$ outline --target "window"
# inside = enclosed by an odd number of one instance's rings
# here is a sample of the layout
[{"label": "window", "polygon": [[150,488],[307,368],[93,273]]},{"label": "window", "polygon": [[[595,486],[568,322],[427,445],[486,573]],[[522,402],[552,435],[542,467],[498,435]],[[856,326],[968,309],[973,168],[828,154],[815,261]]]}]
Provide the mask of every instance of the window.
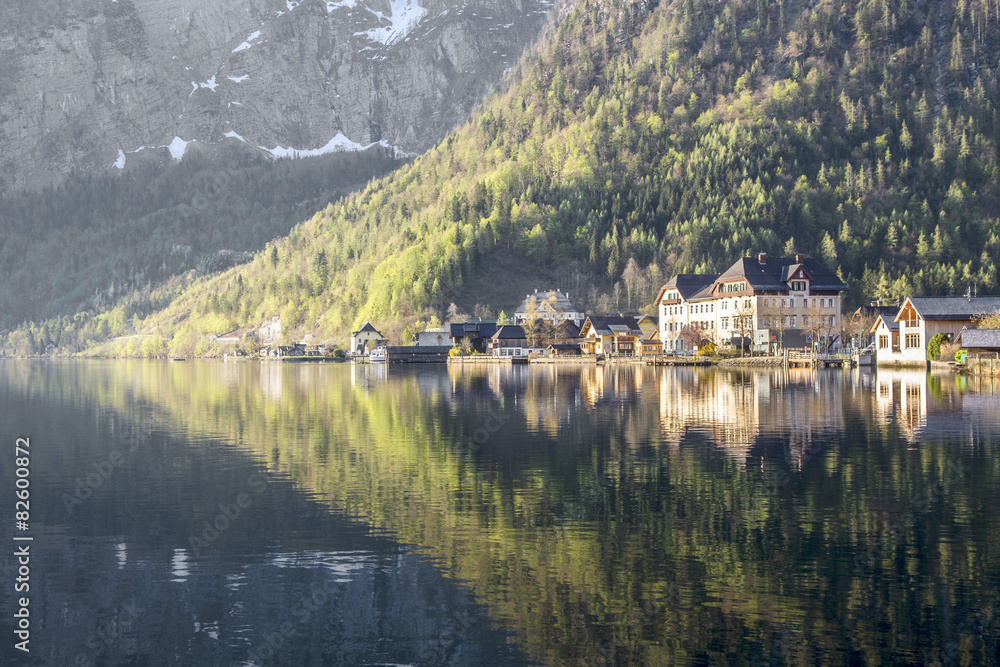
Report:
[{"label": "window", "polygon": [[794,315],[792,315],[790,319],[791,322],[790,325],[792,328],[796,327],[796,316]]},{"label": "window", "polygon": [[920,336],[917,332],[912,334],[906,334],[905,340],[907,348],[920,348]]},{"label": "window", "polygon": [[789,306],[791,307],[795,307],[795,301],[794,299],[790,299],[789,302]]},{"label": "window", "polygon": [[725,317],[721,318],[721,326],[724,330],[729,328],[729,324],[728,317]]}]

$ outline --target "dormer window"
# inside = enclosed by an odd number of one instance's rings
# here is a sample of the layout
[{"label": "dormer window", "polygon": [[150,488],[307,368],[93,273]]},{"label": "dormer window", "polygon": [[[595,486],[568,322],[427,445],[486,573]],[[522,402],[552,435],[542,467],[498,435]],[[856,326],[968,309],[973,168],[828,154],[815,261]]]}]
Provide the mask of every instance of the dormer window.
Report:
[{"label": "dormer window", "polygon": [[794,280],[790,282],[790,287],[792,291],[806,291],[807,282],[803,280]]}]

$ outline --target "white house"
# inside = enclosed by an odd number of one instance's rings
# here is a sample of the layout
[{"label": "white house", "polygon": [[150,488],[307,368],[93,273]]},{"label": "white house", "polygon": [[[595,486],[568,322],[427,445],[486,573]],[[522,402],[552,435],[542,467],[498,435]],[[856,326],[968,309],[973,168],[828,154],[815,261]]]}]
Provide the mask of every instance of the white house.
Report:
[{"label": "white house", "polygon": [[533,294],[528,294],[514,314],[515,323],[520,324],[529,319],[543,319],[555,324],[570,320],[578,327],[582,326],[585,317],[584,313],[577,309],[569,299],[568,294],[563,293],[557,289],[539,293],[537,289]]},{"label": "white house", "polygon": [[351,333],[349,354],[366,354],[369,349],[385,343],[384,337],[370,322],[366,321],[360,329]]},{"label": "white house", "polygon": [[963,328],[969,325],[977,315],[989,314],[1000,310],[1000,296],[981,297],[907,297],[893,321],[898,327],[895,344],[883,348],[881,344],[886,333],[876,329],[876,363],[881,364],[916,365],[923,366],[927,364],[927,344],[938,333],[944,334],[954,341]]},{"label": "white house", "polygon": [[755,338],[785,347],[807,344],[810,334],[824,344],[832,342],[841,325],[841,294],[847,287],[835,274],[811,258],[801,255],[790,258],[768,258],[764,252],[755,257],[740,258],[721,275],[705,274],[682,274],[675,276],[661,288],[656,300],[659,310],[660,335],[667,353],[691,349],[692,341],[686,339],[685,328],[698,333],[700,337],[725,343],[748,344]]}]

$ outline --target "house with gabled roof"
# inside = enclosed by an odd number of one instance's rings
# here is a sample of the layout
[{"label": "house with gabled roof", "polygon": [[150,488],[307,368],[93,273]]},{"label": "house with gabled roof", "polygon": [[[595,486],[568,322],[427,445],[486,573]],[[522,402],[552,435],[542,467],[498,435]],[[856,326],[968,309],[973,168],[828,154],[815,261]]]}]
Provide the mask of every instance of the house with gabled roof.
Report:
[{"label": "house with gabled roof", "polygon": [[554,324],[570,319],[576,326],[581,326],[585,314],[577,308],[569,299],[569,295],[557,289],[541,292],[536,289],[533,294],[528,294],[515,311],[514,320],[516,324],[521,324],[530,319],[544,319]]},{"label": "house with gabled roof", "polygon": [[1000,359],[1000,329],[984,329],[966,328],[961,331],[955,341],[967,350],[967,356],[969,360],[992,359]]},{"label": "house with gabled roof", "polygon": [[367,353],[370,349],[383,345],[387,342],[382,335],[369,321],[365,321],[363,325],[357,331],[351,332],[349,350],[349,354],[354,355],[362,355]]},{"label": "house with gabled roof", "polygon": [[492,355],[502,357],[526,357],[533,353],[542,354],[545,350],[541,347],[530,347],[528,337],[523,327],[519,325],[502,325],[497,328],[488,341],[487,353]]},{"label": "house with gabled roof", "polygon": [[658,324],[660,331],[660,338],[665,352],[676,353],[684,350],[685,342],[680,333],[685,329],[691,327],[699,327],[710,328],[709,323],[714,323],[714,305],[711,299],[711,289],[715,282],[719,278],[719,274],[676,274],[661,289],[656,300],[659,310]]},{"label": "house with gabled roof", "polygon": [[470,348],[474,351],[483,353],[487,351],[489,341],[498,328],[497,319],[474,318],[459,322],[449,323],[448,328],[452,346],[458,346],[462,344],[463,339],[468,341]]},{"label": "house with gabled roof", "polygon": [[633,316],[588,316],[580,330],[581,344],[581,349],[583,353],[614,356],[634,356],[637,349],[637,342],[642,340],[642,332]]},{"label": "house with gabled roof", "polygon": [[899,325],[895,318],[899,311],[899,306],[875,306],[867,308],[877,315],[868,333],[873,335],[876,354],[876,358],[880,354],[890,354],[894,351],[898,353],[900,347],[899,332]]},{"label": "house with gabled roof", "polygon": [[937,334],[946,334],[953,342],[960,332],[979,316],[1000,311],[1000,296],[973,297],[964,296],[960,297],[907,297],[893,320],[898,326],[899,347],[888,350],[876,349],[876,360],[878,364],[927,365],[927,344]]},{"label": "house with gabled roof", "polygon": [[829,344],[840,327],[841,294],[847,287],[834,273],[815,260],[802,254],[784,258],[768,258],[765,252],[755,257],[740,258],[720,275],[704,274],[678,274],[662,287],[658,296],[660,334],[667,352],[684,351],[693,344],[681,332],[691,328],[702,338],[743,345],[747,339],[764,338],[787,345],[789,340],[801,340],[803,332],[816,331],[824,344]]}]

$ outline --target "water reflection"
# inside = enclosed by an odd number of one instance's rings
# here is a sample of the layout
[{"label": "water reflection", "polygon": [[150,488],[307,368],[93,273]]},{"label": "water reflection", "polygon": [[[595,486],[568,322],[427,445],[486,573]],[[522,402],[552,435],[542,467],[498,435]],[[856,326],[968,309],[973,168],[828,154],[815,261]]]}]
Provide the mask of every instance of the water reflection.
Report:
[{"label": "water reflection", "polygon": [[[171,629],[153,648],[197,646],[211,656],[249,656],[318,587],[333,587],[321,611],[267,660],[311,660],[333,665],[377,660],[422,664],[841,664],[992,664],[998,647],[1000,526],[991,505],[1000,490],[996,390],[977,381],[913,374],[576,366],[387,367],[383,366],[118,362],[105,364],[3,365],[3,415],[64,446],[60,456],[39,461],[55,500],[91,462],[101,460],[134,422],[147,423],[142,447],[72,515],[46,517],[69,551],[95,555],[66,569],[84,582],[81,591],[62,591],[61,609],[87,609],[89,595],[104,595],[103,610],[142,593],[170,611],[157,620]],[[255,472],[272,480],[246,516],[197,554],[189,539],[194,527],[241,493]],[[523,654],[511,651],[484,614],[514,635]],[[24,421],[28,406],[59,415]],[[47,604],[53,627],[67,627]]]},{"label": "water reflection", "polygon": [[996,431],[1000,415],[1000,386],[990,377],[977,377],[930,374],[918,371],[879,370],[875,383],[877,413],[881,424],[895,424],[912,444],[926,437],[952,434],[958,430],[977,429],[984,426]]}]

